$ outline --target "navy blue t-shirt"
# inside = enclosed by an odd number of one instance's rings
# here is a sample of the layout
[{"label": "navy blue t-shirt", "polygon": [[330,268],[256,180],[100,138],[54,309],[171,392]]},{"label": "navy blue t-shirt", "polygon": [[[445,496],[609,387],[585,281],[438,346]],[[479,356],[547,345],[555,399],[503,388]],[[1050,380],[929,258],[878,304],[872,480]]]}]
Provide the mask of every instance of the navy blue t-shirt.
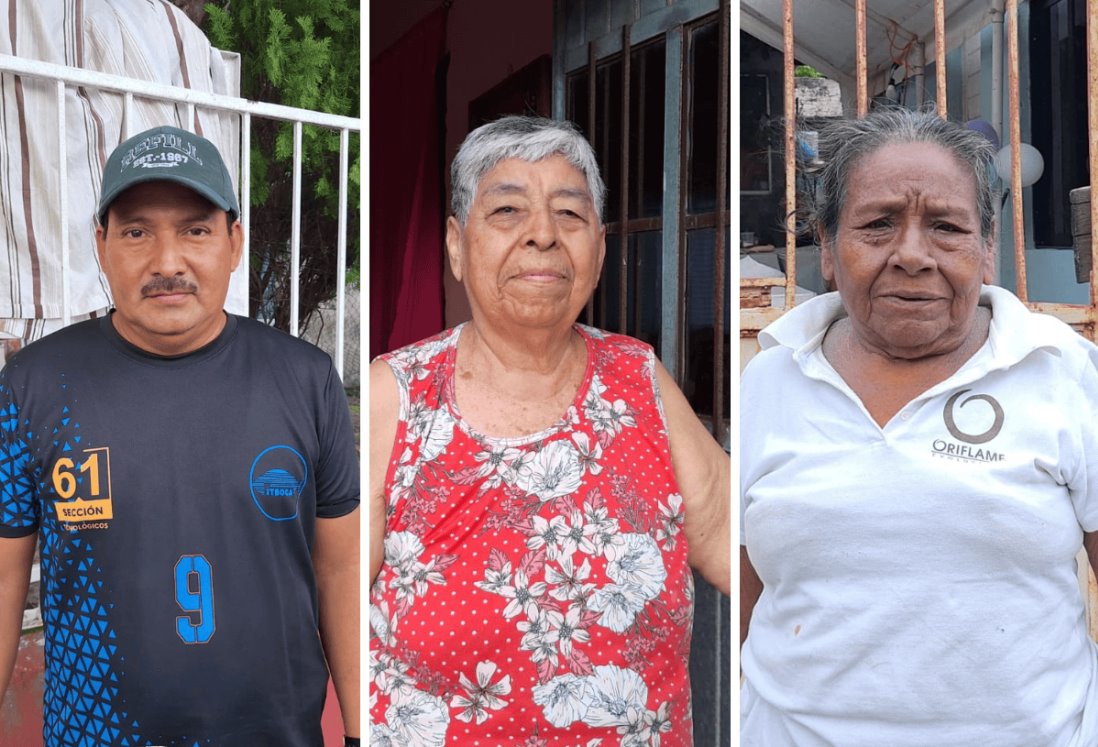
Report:
[{"label": "navy blue t-shirt", "polygon": [[311,556],[317,518],[339,517],[353,511],[359,504],[359,466],[345,394],[329,357],[319,349],[249,319],[230,316],[222,335],[204,348],[176,359],[150,356],[118,337],[108,316],[74,325],[25,348],[0,372],[0,537],[17,537],[40,531],[42,604],[46,643],[45,744],[54,745],[223,745],[264,747],[321,745],[320,719],[328,675],[317,631],[317,594]]}]

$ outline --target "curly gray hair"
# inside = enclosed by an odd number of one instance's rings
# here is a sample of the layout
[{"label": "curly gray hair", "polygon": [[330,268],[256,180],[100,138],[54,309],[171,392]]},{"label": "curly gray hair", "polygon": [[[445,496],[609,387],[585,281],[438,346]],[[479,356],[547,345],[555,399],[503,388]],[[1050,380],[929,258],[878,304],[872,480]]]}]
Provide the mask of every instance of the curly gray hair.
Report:
[{"label": "curly gray hair", "polygon": [[480,181],[487,172],[504,159],[515,158],[529,162],[536,162],[555,155],[560,155],[585,176],[592,201],[600,224],[602,224],[605,188],[592,147],[572,123],[539,117],[509,116],[481,126],[469,133],[461,145],[451,165],[451,210],[460,224],[465,224]]},{"label": "curly gray hair", "polygon": [[829,237],[834,237],[849,188],[850,174],[862,158],[884,146],[901,143],[926,142],[942,147],[971,170],[976,190],[976,206],[980,217],[982,237],[989,238],[994,225],[995,210],[994,201],[995,179],[993,162],[994,146],[980,133],[944,119],[931,111],[916,111],[895,107],[877,110],[859,119],[841,120],[829,125],[820,132],[819,153],[825,164],[818,178],[814,195],[810,195],[810,222]]}]

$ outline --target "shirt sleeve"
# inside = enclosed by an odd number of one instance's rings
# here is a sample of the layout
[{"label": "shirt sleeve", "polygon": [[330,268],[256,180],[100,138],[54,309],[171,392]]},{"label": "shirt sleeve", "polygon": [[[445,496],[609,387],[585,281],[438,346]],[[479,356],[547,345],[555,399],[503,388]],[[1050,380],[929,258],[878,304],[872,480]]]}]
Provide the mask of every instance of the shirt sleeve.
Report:
[{"label": "shirt sleeve", "polygon": [[1076,450],[1077,456],[1076,469],[1069,479],[1068,486],[1076,515],[1084,532],[1098,531],[1098,348],[1087,342],[1087,362],[1083,369],[1076,391],[1078,407],[1073,409],[1078,418],[1079,444]]},{"label": "shirt sleeve", "polygon": [[317,496],[316,513],[319,518],[335,518],[348,514],[358,507],[360,500],[360,460],[355,441],[351,412],[344,389],[334,366],[330,366],[324,388],[321,421],[318,425],[321,451],[318,461],[316,480]]},{"label": "shirt sleeve", "polygon": [[0,371],[0,537],[14,538],[30,535],[37,530],[39,522],[39,509],[33,463],[26,425],[8,379]]},{"label": "shirt sleeve", "polygon": [[745,516],[749,501],[749,494],[751,486],[757,478],[755,471],[757,451],[762,435],[760,431],[762,424],[760,412],[764,407],[764,392],[760,391],[758,371],[760,364],[753,359],[747,366],[741,376],[740,395],[740,430],[739,447],[740,459],[738,508],[739,506],[739,541],[741,545],[747,545]]}]

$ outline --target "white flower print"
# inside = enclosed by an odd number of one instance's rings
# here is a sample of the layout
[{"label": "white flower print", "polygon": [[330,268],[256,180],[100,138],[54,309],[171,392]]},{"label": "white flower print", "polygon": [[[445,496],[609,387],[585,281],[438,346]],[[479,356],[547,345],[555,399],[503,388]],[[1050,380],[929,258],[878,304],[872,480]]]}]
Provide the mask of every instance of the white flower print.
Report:
[{"label": "white flower print", "polygon": [[495,683],[490,682],[498,666],[490,661],[482,661],[476,665],[476,683],[471,682],[462,672],[459,676],[459,681],[469,696],[455,695],[450,702],[451,707],[465,709],[456,718],[468,723],[475,720],[476,724],[481,724],[488,718],[490,710],[500,710],[508,704],[498,696],[508,695],[511,691],[510,676],[506,675]]},{"label": "white flower print", "polygon": [[666,701],[659,706],[658,711],[646,711],[645,716],[645,723],[649,730],[651,747],[659,747],[661,740],[661,734],[671,731],[672,726],[672,722],[669,715],[670,707],[670,702]]},{"label": "white flower print", "polygon": [[576,426],[579,422],[579,414],[575,404],[569,406],[562,420],[562,426]]},{"label": "white flower print", "polygon": [[384,541],[384,547],[385,563],[393,568],[406,566],[410,567],[424,550],[423,544],[415,534],[405,531],[397,531],[386,534]]},{"label": "white flower print", "polygon": [[606,340],[606,332],[600,329],[586,325],[580,325],[585,333],[590,337],[596,340]]},{"label": "white flower print", "polygon": [[379,604],[371,604],[369,608],[369,621],[373,636],[380,642],[386,645],[392,645],[392,626],[389,619],[389,611],[387,602],[383,601]]},{"label": "white flower print", "polygon": [[539,515],[534,515],[531,520],[532,532],[526,542],[527,549],[536,550],[544,547],[549,558],[555,560],[563,556],[562,545],[570,532],[563,516],[554,516],[550,521]]},{"label": "white flower print", "polygon": [[445,578],[441,572],[436,569],[436,565],[438,562],[438,557],[434,557],[426,564],[416,562],[413,567],[412,572],[415,593],[419,596],[423,596],[428,592],[428,583],[445,584]]},{"label": "white flower print", "polygon": [[572,509],[570,516],[570,523],[565,522],[564,517],[556,517],[562,519],[562,532],[559,538],[559,550],[554,557],[568,557],[575,553],[585,539],[596,531],[596,527],[584,524],[582,513],[577,509]]},{"label": "white flower print", "polygon": [[545,594],[548,587],[544,581],[539,581],[532,584],[528,581],[527,574],[520,570],[514,573],[514,585],[503,586],[498,593],[510,599],[503,612],[505,618],[510,619],[523,612],[529,615],[538,608],[537,598]]},{"label": "white flower print", "polygon": [[651,732],[644,720],[644,714],[637,711],[631,711],[629,715],[631,719],[627,724],[618,727],[617,732],[622,735],[620,743],[621,747],[649,747],[650,743]]},{"label": "white flower print", "polygon": [[628,722],[624,725],[618,727],[617,731],[621,738],[620,747],[650,747],[651,730],[646,721],[644,712],[632,708],[627,714]]},{"label": "white flower print", "polygon": [[595,673],[588,678],[587,700],[589,707],[582,720],[589,725],[597,727],[614,726],[625,726],[643,722],[648,694],[647,686],[639,674],[632,670],[611,665],[595,666]]},{"label": "white flower print", "polygon": [[571,674],[565,674],[553,678],[544,684],[534,686],[531,690],[535,704],[542,706],[544,715],[550,723],[559,728],[566,727],[577,721],[583,720],[588,708],[586,694],[588,678],[581,678]]},{"label": "white flower print", "polygon": [[401,742],[395,741],[396,736],[390,728],[385,724],[371,724],[369,743],[372,747],[397,747]]},{"label": "white flower print", "polygon": [[520,644],[520,649],[532,651],[532,661],[537,662],[548,660],[554,664],[558,661],[556,644],[559,638],[559,629],[563,620],[563,615],[558,611],[535,607],[533,611],[528,614],[528,620],[517,623],[517,628],[524,634]]},{"label": "white flower print", "polygon": [[413,679],[408,673],[408,665],[392,656],[383,654],[378,658],[373,677],[377,690],[390,696],[398,690],[405,689],[414,689],[415,683]]},{"label": "white flower print", "polygon": [[399,364],[399,368],[410,378],[421,380],[427,377],[431,369],[428,365],[438,354],[450,344],[447,336],[440,339],[424,342],[408,348],[393,353],[392,358]]},{"label": "white flower print", "polygon": [[[430,363],[432,359],[437,356],[450,345],[449,336],[426,342],[413,348],[415,369],[418,375],[419,367]],[[425,377],[426,373],[416,376],[421,379]],[[428,368],[425,370],[429,371],[432,369]]]},{"label": "white flower print", "polygon": [[675,537],[681,530],[684,520],[684,515],[682,507],[682,497],[678,493],[669,495],[667,506],[659,502],[658,509],[662,515],[661,520],[656,530],[656,541],[666,541],[666,546],[668,550],[674,549],[676,542]]},{"label": "white flower print", "polygon": [[603,613],[597,623],[618,633],[624,632],[633,622],[637,614],[643,609],[646,599],[636,587],[611,584],[598,589],[587,603],[590,610]]},{"label": "white flower print", "polygon": [[391,568],[390,581],[390,587],[395,591],[397,600],[415,597],[415,571],[419,554],[423,552],[424,548],[418,537],[412,533],[403,531],[389,533],[384,541],[386,564]]},{"label": "white flower print", "polygon": [[603,556],[609,546],[619,546],[624,544],[624,540],[619,532],[618,521],[608,518],[608,509],[604,506],[595,507],[585,501],[584,506],[584,516],[585,520],[584,537],[579,544],[579,550],[586,554],[594,556]]},{"label": "white flower print", "polygon": [[424,546],[417,535],[409,531],[395,531],[389,533],[384,540],[385,561],[389,568],[389,587],[394,593],[398,603],[390,624],[395,631],[399,617],[407,613],[415,599],[427,594],[429,584],[445,584],[446,580],[442,571],[454,562],[456,555],[437,555],[425,564],[419,561],[419,557],[424,551]]},{"label": "white flower print", "polygon": [[409,403],[406,422],[407,426],[405,438],[407,442],[412,443],[425,437],[430,431],[436,410],[432,408],[424,399],[420,398]]},{"label": "white flower print", "polygon": [[445,449],[453,438],[455,424],[446,407],[433,411],[429,429],[423,438],[420,449],[420,462],[430,462],[437,458]]},{"label": "white flower print", "polygon": [[430,368],[426,365],[427,361],[421,355],[406,357],[406,374],[408,379],[421,380],[425,379],[430,374]]},{"label": "white flower print", "polygon": [[581,468],[586,470],[593,475],[598,475],[602,469],[600,462],[603,454],[603,448],[601,444],[596,441],[592,449],[590,437],[583,431],[577,431],[571,436],[578,450],[578,459]]},{"label": "white flower print", "polygon": [[568,441],[559,440],[551,442],[525,460],[521,466],[517,468],[516,483],[525,493],[536,495],[543,503],[576,492],[581,482],[583,473],[576,448]]},{"label": "white flower print", "polygon": [[606,573],[617,584],[636,588],[645,599],[654,599],[661,591],[667,575],[662,556],[658,546],[650,535],[637,533],[624,534],[624,545],[607,547],[605,555],[608,560]]},{"label": "white flower print", "polygon": [[418,465],[412,461],[413,453],[411,447],[405,447],[402,453],[395,471],[394,478],[394,486],[397,490],[399,496],[414,484],[415,478],[418,471]]},{"label": "white flower print", "polygon": [[662,399],[656,375],[656,360],[655,355],[650,351],[644,350],[639,353],[645,356],[642,366],[642,370],[647,378],[653,383],[656,404],[660,407],[662,421]]},{"label": "white flower print", "polygon": [[557,627],[558,645],[561,653],[565,658],[571,655],[573,644],[583,644],[589,642],[590,636],[586,629],[580,626],[584,608],[580,605],[571,605],[569,609]]},{"label": "white flower print", "polygon": [[636,423],[627,404],[620,398],[607,406],[593,411],[589,415],[593,428],[597,433],[604,432],[613,435],[621,434],[623,427],[634,427]]},{"label": "white flower print", "polygon": [[500,594],[505,594],[504,589],[509,588],[514,589],[511,583],[512,567],[510,561],[506,561],[498,571],[489,567],[485,569],[485,581],[474,582],[474,585],[486,592]]},{"label": "white flower print", "polygon": [[585,583],[591,574],[591,563],[585,558],[579,568],[575,568],[572,556],[566,556],[559,559],[559,570],[552,565],[546,565],[545,576],[546,582],[554,587],[549,593],[551,597],[563,601],[575,601],[585,599],[589,596],[596,586],[592,583]]},{"label": "white flower print", "polygon": [[393,692],[390,704],[386,711],[385,716],[393,744],[411,747],[443,747],[449,723],[449,714],[445,703],[442,699],[418,690],[401,688]]},{"label": "white flower print", "polygon": [[589,420],[592,419],[592,414],[609,406],[609,403],[601,397],[602,393],[606,391],[606,387],[601,382],[597,374],[592,376],[590,385],[584,399],[583,406],[586,415]]},{"label": "white flower print", "polygon": [[482,490],[498,487],[502,483],[513,483],[515,478],[515,463],[521,464],[522,450],[517,448],[504,446],[494,450],[489,448],[474,455],[474,459],[481,464],[477,472],[478,477],[489,478],[482,483]]}]

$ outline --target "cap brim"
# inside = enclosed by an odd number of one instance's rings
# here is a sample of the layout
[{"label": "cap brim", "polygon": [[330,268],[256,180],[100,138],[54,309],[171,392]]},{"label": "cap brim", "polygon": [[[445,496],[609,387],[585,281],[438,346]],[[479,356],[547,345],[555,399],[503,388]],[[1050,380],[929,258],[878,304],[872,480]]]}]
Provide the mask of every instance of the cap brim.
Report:
[{"label": "cap brim", "polygon": [[234,218],[239,218],[239,210],[237,206],[227,201],[214,190],[202,183],[179,175],[156,173],[149,173],[137,176],[124,182],[108,193],[101,196],[97,214],[98,222],[102,225],[111,205],[124,192],[137,185],[151,182],[164,181],[176,183],[193,191],[220,209],[233,214]]}]

